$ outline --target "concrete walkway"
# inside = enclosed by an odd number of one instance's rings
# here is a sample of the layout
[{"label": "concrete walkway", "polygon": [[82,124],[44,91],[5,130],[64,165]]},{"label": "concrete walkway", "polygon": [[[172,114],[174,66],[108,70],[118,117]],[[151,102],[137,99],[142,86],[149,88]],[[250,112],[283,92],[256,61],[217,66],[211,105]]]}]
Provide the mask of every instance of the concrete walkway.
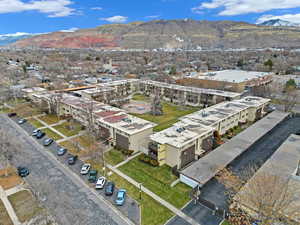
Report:
[{"label": "concrete walkway", "polygon": [[22,185],[18,185],[14,187],[7,190],[5,190],[6,195],[9,196],[14,194],[20,191],[26,190],[28,189],[25,189]]},{"label": "concrete walkway", "polygon": [[125,164],[131,160],[132,159],[136,157],[141,154],[142,154],[142,152],[138,152],[138,153],[131,156],[127,158],[127,159],[116,165],[113,167],[117,168]]},{"label": "concrete walkway", "polygon": [[[76,135],[75,135],[61,139],[55,142],[60,143],[66,141],[68,141],[72,139],[83,135],[83,132],[80,132]],[[52,128],[57,132],[58,133],[56,129]],[[81,146],[79,147],[82,149],[83,149]]]},{"label": "concrete walkway", "polygon": [[6,193],[0,185],[0,197],[9,215],[9,216],[11,219],[14,225],[21,225],[21,224],[10,202],[7,197],[7,194]]},{"label": "concrete walkway", "polygon": [[64,138],[62,139],[66,139],[69,138],[57,130],[52,127],[53,126],[59,125],[60,124],[64,122],[63,120],[55,124],[49,125],[42,120],[37,117],[32,117],[35,119],[40,122],[40,123],[44,125],[44,127],[45,127],[60,135],[62,137]]},{"label": "concrete walkway", "polygon": [[[175,207],[171,204],[160,197],[148,189],[143,186],[142,185],[141,190],[150,196],[164,206],[173,212],[173,213],[182,218],[189,223],[193,225],[202,225],[200,224],[190,217],[188,216],[180,210]],[[119,170],[111,165],[108,164],[107,167],[115,173],[117,174],[128,181],[128,182],[132,184],[138,188],[140,188],[140,183],[136,182],[136,181]]]}]

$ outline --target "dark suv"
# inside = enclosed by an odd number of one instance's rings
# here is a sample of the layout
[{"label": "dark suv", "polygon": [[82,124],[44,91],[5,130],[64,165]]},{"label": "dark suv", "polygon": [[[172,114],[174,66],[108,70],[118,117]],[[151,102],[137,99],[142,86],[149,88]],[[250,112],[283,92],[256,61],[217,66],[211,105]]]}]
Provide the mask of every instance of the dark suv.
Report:
[{"label": "dark suv", "polygon": [[98,174],[97,170],[90,170],[88,180],[90,183],[95,183],[97,180],[97,174]]},{"label": "dark suv", "polygon": [[115,185],[113,182],[107,182],[106,186],[105,187],[105,195],[109,196],[113,195],[114,191]]},{"label": "dark suv", "polygon": [[24,167],[19,167],[17,168],[18,174],[20,177],[25,177],[29,175],[30,173],[28,168]]},{"label": "dark suv", "polygon": [[77,155],[73,156],[75,155],[70,155],[68,159],[68,164],[70,165],[74,165],[76,163],[78,156]]}]

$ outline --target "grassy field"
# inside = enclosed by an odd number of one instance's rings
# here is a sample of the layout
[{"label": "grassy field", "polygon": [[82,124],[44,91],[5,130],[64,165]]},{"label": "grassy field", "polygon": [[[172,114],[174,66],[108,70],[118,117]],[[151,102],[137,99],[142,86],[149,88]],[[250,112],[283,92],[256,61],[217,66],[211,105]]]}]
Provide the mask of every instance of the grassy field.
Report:
[{"label": "grassy field", "polygon": [[13,224],[6,209],[5,208],[5,207],[1,199],[0,200],[0,224],[3,225],[13,225]]},{"label": "grassy field", "polygon": [[174,123],[178,122],[178,118],[194,112],[200,110],[200,108],[194,107],[186,107],[175,105],[165,102],[162,103],[163,107],[163,115],[159,116],[154,116],[150,114],[141,114],[143,115],[137,114],[133,114],[136,116],[141,118],[155,123],[158,124],[154,129],[155,132],[158,132],[172,126]]},{"label": "grassy field", "polygon": [[92,146],[95,142],[93,138],[88,135],[82,135],[80,136],[72,139],[72,140],[79,143],[80,146],[87,149],[91,147],[92,147]]},{"label": "grassy field", "polygon": [[31,118],[32,119],[28,119],[28,122],[34,126],[34,127],[39,128],[44,126],[42,123],[35,119]]},{"label": "grassy field", "polygon": [[122,154],[122,152],[115,149],[111,149],[111,150],[105,153],[105,158],[106,162],[107,162],[112,165],[116,165],[120,163],[125,160],[126,157]]},{"label": "grassy field", "polygon": [[162,198],[174,205],[175,207],[180,208],[182,207],[190,200],[189,193],[191,190],[191,188],[184,184],[180,183],[171,188],[170,184],[178,178],[171,173],[171,168],[165,165],[160,167],[154,167],[145,163],[141,162],[138,158],[135,158],[119,168],[120,170],[137,181],[141,183],[150,190],[155,193]]},{"label": "grassy field", "polygon": [[61,120],[55,115],[50,114],[43,116],[39,117],[39,119],[44,121],[46,123],[50,125],[53,124],[57,123]]},{"label": "grassy field", "polygon": [[63,137],[58,134],[50,129],[48,128],[42,129],[43,133],[44,131],[48,137],[56,141],[63,138]]},{"label": "grassy field", "polygon": [[109,180],[111,180],[115,182],[117,187],[126,189],[129,196],[130,196],[134,199],[140,203],[141,209],[141,213],[142,225],[160,225],[165,224],[165,222],[173,216],[173,213],[168,209],[163,206],[148,195],[143,192],[142,195],[142,200],[139,199],[140,194],[139,193],[139,189],[133,185],[131,184],[121,177],[115,174],[114,174],[109,177]]},{"label": "grassy field", "polygon": [[3,113],[9,113],[10,112],[9,108],[1,107],[0,108],[0,114]]},{"label": "grassy field", "polygon": [[231,225],[231,223],[229,223],[229,222],[225,220],[221,225]]},{"label": "grassy field", "polygon": [[22,223],[29,220],[33,218],[42,212],[43,209],[39,207],[37,203],[29,191],[21,191],[9,196],[8,197],[8,198],[12,205],[15,211],[17,216]]},{"label": "grassy field", "polygon": [[80,156],[80,150],[70,141],[66,141],[59,143],[59,145],[67,149],[69,153]]},{"label": "grassy field", "polygon": [[150,102],[150,97],[147,97],[141,94],[134,94],[132,98],[132,100],[137,101],[139,101]]},{"label": "grassy field", "polygon": [[[72,123],[71,125],[71,122],[67,122],[63,123],[59,125],[52,127],[57,130],[66,136],[70,137],[71,136],[77,135],[81,130],[81,125],[78,123]],[[70,125],[74,126],[73,127],[73,129],[70,129]]]}]

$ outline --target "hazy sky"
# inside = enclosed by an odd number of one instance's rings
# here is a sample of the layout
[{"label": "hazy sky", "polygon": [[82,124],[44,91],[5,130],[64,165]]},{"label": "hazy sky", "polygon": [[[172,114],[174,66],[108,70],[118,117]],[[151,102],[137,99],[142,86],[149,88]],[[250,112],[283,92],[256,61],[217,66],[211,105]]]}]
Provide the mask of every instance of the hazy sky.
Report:
[{"label": "hazy sky", "polygon": [[95,27],[107,23],[123,23],[137,21],[147,21],[155,19],[181,19],[188,18],[200,20],[225,20],[244,21],[252,23],[260,22],[268,19],[279,18],[294,22],[300,22],[300,0],[0,0],[0,34],[14,33],[18,32],[39,33],[61,30],[75,30],[79,28],[86,28]]}]

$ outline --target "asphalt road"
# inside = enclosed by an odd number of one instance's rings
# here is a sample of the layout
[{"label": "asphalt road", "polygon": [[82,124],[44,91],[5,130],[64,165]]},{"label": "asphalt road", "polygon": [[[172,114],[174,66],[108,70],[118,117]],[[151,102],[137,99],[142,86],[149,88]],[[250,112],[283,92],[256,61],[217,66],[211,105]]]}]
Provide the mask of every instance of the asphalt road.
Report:
[{"label": "asphalt road", "polygon": [[[33,139],[29,134],[36,128],[26,123],[20,126],[13,122],[17,117],[11,120],[5,115],[0,115],[0,120],[1,128],[5,129],[12,140],[18,141],[22,147],[12,158],[12,164],[15,166],[25,166],[29,168],[31,172],[29,176],[25,178],[27,182],[35,191],[39,193],[39,198],[42,199],[44,205],[50,210],[51,214],[55,217],[59,224],[68,225],[80,225],[84,224],[91,225],[119,225],[134,224],[124,214],[128,216],[139,225],[139,207],[129,198],[125,199],[127,204],[117,209],[113,204],[115,196],[109,197],[104,196],[103,190],[97,191],[90,187],[85,181],[86,178],[78,175],[81,168],[82,162],[78,161],[74,166],[67,166],[66,162],[67,156],[61,157],[56,156],[57,145],[54,143],[46,149],[41,144],[44,138],[40,140]],[[122,210],[122,213],[118,210]]]},{"label": "asphalt road", "polygon": [[[246,168],[253,167],[254,165],[258,168],[265,163],[265,162],[278,148],[287,138],[290,134],[294,133],[300,129],[300,117],[295,117],[287,120],[280,124],[276,127],[268,134],[263,137],[257,142],[254,144],[245,152],[231,163],[228,167],[238,175],[242,176],[242,171]],[[226,194],[226,188],[221,184],[214,178],[213,178],[202,188],[201,193],[201,197],[215,204],[220,208],[228,209],[228,199]],[[194,219],[198,222],[204,225],[216,225],[220,223],[223,219],[212,215],[212,211],[203,206],[199,204],[195,204],[191,201],[183,210],[186,214]],[[179,217],[175,217],[170,221],[169,221],[168,225],[183,225],[188,224]]]}]

